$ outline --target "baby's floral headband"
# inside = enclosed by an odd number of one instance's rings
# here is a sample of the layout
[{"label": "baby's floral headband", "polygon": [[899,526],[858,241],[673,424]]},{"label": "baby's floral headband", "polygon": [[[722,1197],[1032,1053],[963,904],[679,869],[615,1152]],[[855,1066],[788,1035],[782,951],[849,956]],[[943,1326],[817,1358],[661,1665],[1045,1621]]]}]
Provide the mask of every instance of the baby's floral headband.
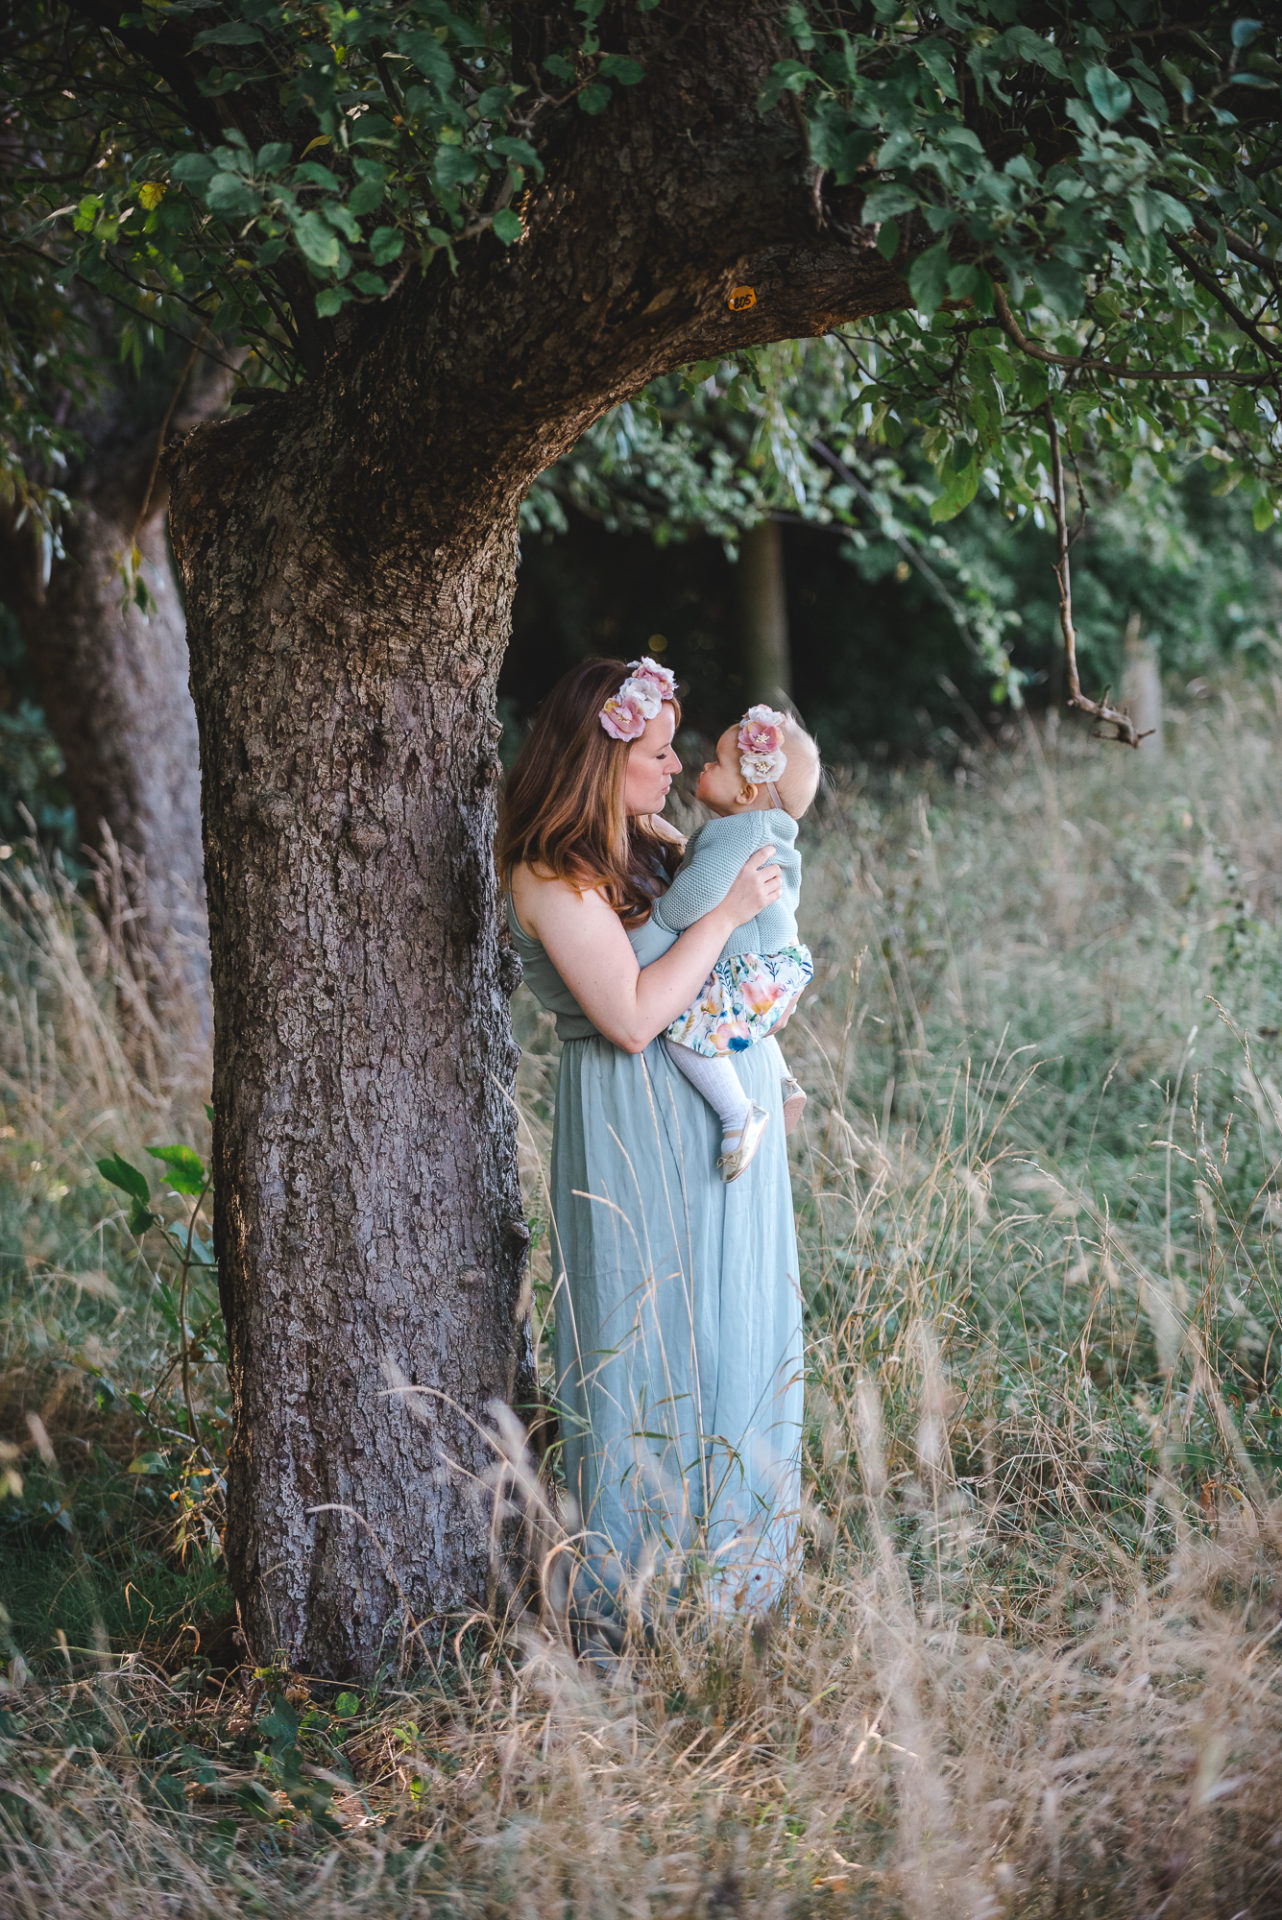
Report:
[{"label": "baby's floral headband", "polygon": [[783,773],[788,762],[783,749],[787,716],[764,705],[757,705],[748,709],[739,726],[737,737],[741,775],[745,781],[755,785],[765,784],[776,806],[780,804],[773,784]]},{"label": "baby's floral headband", "polygon": [[623,742],[633,742],[642,735],[647,721],[657,716],[663,703],[675,699],[675,677],[673,672],[648,657],[629,663],[628,674],[617,692],[606,701],[598,716],[602,727],[611,738]]}]

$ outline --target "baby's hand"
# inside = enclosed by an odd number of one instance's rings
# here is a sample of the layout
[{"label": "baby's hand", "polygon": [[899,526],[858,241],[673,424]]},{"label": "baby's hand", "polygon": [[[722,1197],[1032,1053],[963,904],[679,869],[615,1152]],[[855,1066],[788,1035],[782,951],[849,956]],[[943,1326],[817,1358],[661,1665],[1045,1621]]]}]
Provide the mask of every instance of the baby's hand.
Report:
[{"label": "baby's hand", "polygon": [[751,920],[767,906],[778,900],[782,887],[782,878],[779,867],[770,863],[777,848],[771,843],[751,854],[725,896],[723,907],[732,928]]}]

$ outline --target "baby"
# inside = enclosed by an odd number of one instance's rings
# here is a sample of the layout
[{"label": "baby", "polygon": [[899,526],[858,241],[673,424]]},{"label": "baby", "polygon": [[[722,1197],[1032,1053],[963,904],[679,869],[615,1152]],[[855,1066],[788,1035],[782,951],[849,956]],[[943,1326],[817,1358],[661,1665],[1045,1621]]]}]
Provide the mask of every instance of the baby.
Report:
[{"label": "baby", "polygon": [[[732,934],[695,1003],[666,1029],[668,1056],[719,1115],[723,1136],[719,1166],[726,1181],[737,1179],[756,1154],[768,1120],[767,1112],[746,1097],[730,1056],[767,1037],[789,1013],[814,973],[809,949],[799,943],[796,915],[802,866],[796,845],[797,823],[814,799],[820,776],[819,752],[812,738],[791,717],[758,704],[719,737],[716,759],[703,766],[695,795],[715,816],[692,836],[675,880],[655,906],[654,919],[678,934],[718,904],[753,851],[772,843],[782,879],[781,897]],[[795,1124],[806,1094],[785,1070],[783,1083],[785,1119]]]}]

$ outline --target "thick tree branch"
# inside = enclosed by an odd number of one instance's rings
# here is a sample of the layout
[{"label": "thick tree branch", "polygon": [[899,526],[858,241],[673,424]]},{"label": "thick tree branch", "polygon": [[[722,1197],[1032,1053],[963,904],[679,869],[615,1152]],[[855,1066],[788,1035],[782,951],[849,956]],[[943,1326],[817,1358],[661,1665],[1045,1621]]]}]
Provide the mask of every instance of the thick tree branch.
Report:
[{"label": "thick tree branch", "polygon": [[[597,117],[568,109],[554,118],[545,141],[546,176],[523,204],[526,236],[508,250],[487,233],[458,254],[456,273],[440,254],[395,297],[365,310],[317,382],[198,436],[181,457],[178,522],[194,526],[202,517],[181,504],[218,496],[256,467],[255,448],[296,433],[317,475],[334,549],[368,578],[400,578],[411,548],[452,543],[470,528],[511,513],[531,482],[605,412],[672,368],[768,341],[825,334],[844,322],[908,303],[901,275],[878,253],[871,230],[849,236],[819,226],[805,133],[782,108],[763,115],[755,104],[773,65],[787,50],[785,25],[775,8],[691,0],[676,32],[667,11],[618,13],[618,37],[646,74]],[[734,287],[751,287],[752,305],[731,308]]]}]

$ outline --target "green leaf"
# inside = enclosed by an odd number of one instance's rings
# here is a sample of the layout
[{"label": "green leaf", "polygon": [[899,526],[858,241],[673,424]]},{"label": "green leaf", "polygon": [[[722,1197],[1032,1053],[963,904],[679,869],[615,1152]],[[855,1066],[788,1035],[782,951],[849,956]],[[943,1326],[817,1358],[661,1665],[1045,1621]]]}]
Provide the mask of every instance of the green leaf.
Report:
[{"label": "green leaf", "polygon": [[394,226],[380,226],[374,230],[369,239],[369,250],[375,265],[384,266],[397,259],[403,251],[405,243],[405,234]]},{"label": "green leaf", "polygon": [[909,189],[896,184],[875,187],[864,197],[862,219],[869,224],[877,223],[915,209],[919,204],[919,197]]},{"label": "green leaf", "polygon": [[898,251],[900,243],[900,227],[897,219],[882,220],[876,240],[878,250],[886,260],[893,260]]},{"label": "green leaf", "polygon": [[348,289],[331,285],[319,291],[316,296],[315,304],[318,317],[331,317],[336,314],[351,296]]},{"label": "green leaf", "polygon": [[269,142],[260,148],[255,161],[256,169],[261,172],[272,172],[284,166],[291,158],[291,148],[287,142]]},{"label": "green leaf", "polygon": [[946,43],[936,40],[927,40],[916,49],[919,57],[947,99],[957,100],[959,96],[952,58]]},{"label": "green leaf", "polygon": [[936,524],[953,519],[974,499],[978,487],[979,471],[977,462],[972,461],[963,470],[948,481],[939,497],[931,503],[930,512],[931,521]]},{"label": "green leaf", "polygon": [[504,135],[492,140],[491,145],[494,151],[524,166],[528,166],[542,176],[543,169],[536,150],[529,141],[518,136]]},{"label": "green leaf", "polygon": [[272,1695],[271,1710],[259,1721],[259,1730],[267,1737],[279,1754],[280,1750],[295,1743],[301,1724],[301,1717],[294,1708],[282,1695]]},{"label": "green leaf", "polygon": [[1111,122],[1121,117],[1130,106],[1133,96],[1129,85],[1105,65],[1096,65],[1086,70],[1085,83],[1090,100],[1103,119]]},{"label": "green leaf", "polygon": [[238,175],[227,171],[220,171],[213,176],[204,193],[205,205],[214,213],[225,216],[236,216],[256,212],[261,204],[260,194]]},{"label": "green leaf", "polygon": [[1258,407],[1256,395],[1250,388],[1239,386],[1234,389],[1229,405],[1228,413],[1231,424],[1242,431],[1248,432],[1255,426]]},{"label": "green leaf", "polygon": [[1263,22],[1257,19],[1241,18],[1234,22],[1231,31],[1232,44],[1237,49],[1244,49],[1251,44],[1263,28]]},{"label": "green leaf", "polygon": [[260,29],[245,21],[227,23],[207,29],[195,35],[193,43],[195,47],[222,45],[255,45],[263,43],[264,35]]},{"label": "green leaf", "polygon": [[574,79],[574,70],[570,61],[560,54],[550,54],[543,61],[544,70],[563,82],[568,83]]},{"label": "green leaf", "polygon": [[583,88],[577,96],[578,104],[581,110],[590,115],[600,114],[610,104],[611,92],[609,86],[594,82]]},{"label": "green leaf", "polygon": [[117,1153],[97,1161],[98,1171],[108,1182],[140,1202],[147,1202],[150,1194],[149,1183],[144,1173],[126,1161]]},{"label": "green leaf", "polygon": [[601,60],[598,70],[602,77],[613,81],[622,86],[630,86],[638,84],[644,78],[644,68],[641,62],[629,56],[608,54]]},{"label": "green leaf", "polygon": [[1017,25],[1008,29],[1003,38],[1003,45],[1018,58],[1041,67],[1056,78],[1066,78],[1067,69],[1063,56],[1057,47],[1026,26]]},{"label": "green leaf", "polygon": [[333,171],[322,163],[317,161],[303,161],[296,167],[294,177],[296,182],[303,182],[320,187],[330,192],[341,192],[341,182]]},{"label": "green leaf", "polygon": [[129,1230],[137,1236],[141,1236],[153,1225],[157,1223],[158,1216],[150,1210],[139,1200],[135,1199],[131,1203],[128,1219]]},{"label": "green leaf", "polygon": [[945,296],[950,261],[946,245],[940,243],[917,257],[909,268],[908,281],[913,304],[922,314],[934,313]]},{"label": "green leaf", "polygon": [[446,190],[474,182],[480,170],[480,162],[475,154],[458,146],[442,145],[438,150],[433,168],[433,182]]},{"label": "green leaf", "polygon": [[293,230],[298,245],[310,263],[322,269],[332,269],[338,265],[340,253],[339,240],[334,231],[316,211],[309,211],[298,220]]},{"label": "green leaf", "polygon": [[347,204],[349,211],[354,215],[365,215],[373,212],[381,203],[385,195],[385,185],[375,179],[365,179],[357,182],[348,199]]},{"label": "green leaf", "polygon": [[521,239],[524,232],[523,222],[518,214],[511,208],[503,208],[493,216],[493,226],[495,234],[505,244],[511,244]]},{"label": "green leaf", "polygon": [[1082,276],[1077,270],[1060,260],[1052,258],[1032,263],[1029,270],[1045,304],[1064,320],[1076,319],[1083,309],[1085,292]]},{"label": "green leaf", "polygon": [[433,32],[427,31],[415,31],[397,35],[397,48],[409,57],[417,69],[443,93],[452,90],[455,80],[455,71],[449,55]]},{"label": "green leaf", "polygon": [[194,152],[180,154],[171,168],[171,177],[180,184],[195,188],[202,188],[214,170],[214,162],[207,154]]},{"label": "green leaf", "polygon": [[136,1456],[129,1464],[126,1470],[130,1475],[147,1475],[165,1471],[168,1465],[167,1455],[158,1451],[149,1451]]},{"label": "green leaf", "polygon": [[1252,511],[1253,526],[1257,532],[1265,532],[1272,525],[1274,517],[1273,507],[1269,499],[1262,495],[1256,499]]},{"label": "green leaf", "polygon": [[1162,60],[1162,71],[1187,105],[1191,104],[1195,96],[1194,88],[1190,79],[1169,57]]},{"label": "green leaf", "polygon": [[206,1169],[198,1154],[187,1145],[175,1144],[145,1149],[149,1155],[165,1165],[169,1173],[170,1184],[177,1192],[197,1196],[203,1191],[207,1178]]}]

